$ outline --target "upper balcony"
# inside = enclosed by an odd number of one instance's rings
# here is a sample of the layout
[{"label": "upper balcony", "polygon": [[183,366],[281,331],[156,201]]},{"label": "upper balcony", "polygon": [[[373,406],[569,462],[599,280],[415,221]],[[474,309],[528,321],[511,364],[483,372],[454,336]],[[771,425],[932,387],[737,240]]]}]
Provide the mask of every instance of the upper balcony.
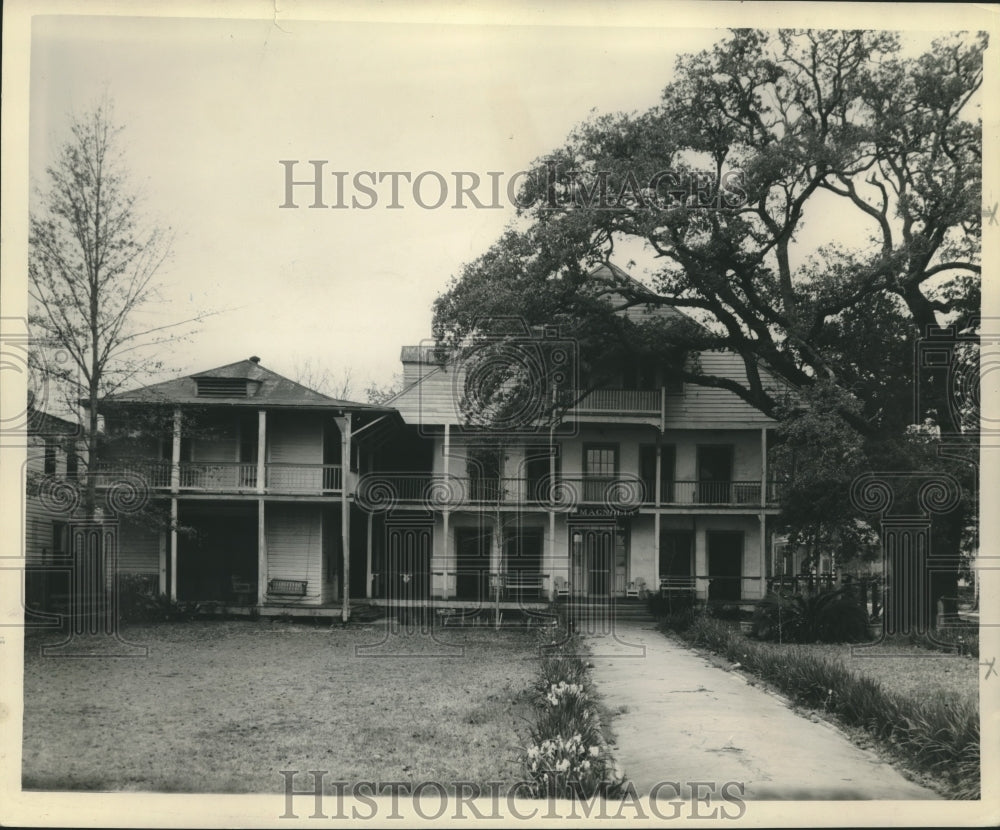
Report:
[{"label": "upper balcony", "polygon": [[170,461],[135,460],[120,460],[99,465],[96,473],[97,487],[113,487],[116,482],[138,478],[144,482],[150,491],[216,494],[280,494],[303,495],[337,495],[343,492],[342,465],[321,464],[266,463],[263,467],[264,476],[261,482],[257,463],[239,462],[180,462],[175,469]]},{"label": "upper balcony", "polygon": [[577,414],[588,415],[623,414],[661,417],[664,401],[664,391],[658,389],[597,389],[587,393],[580,391],[576,394],[577,402],[573,408]]},{"label": "upper balcony", "polygon": [[768,481],[762,503],[762,482],[758,480],[734,481],[675,481],[664,483],[657,501],[654,482],[623,475],[614,477],[573,475],[537,478],[483,478],[422,474],[389,474],[373,473],[363,477],[359,484],[359,500],[373,504],[422,504],[432,509],[457,509],[464,506],[479,508],[525,506],[564,511],[582,507],[606,507],[612,511],[659,507],[694,508],[724,507],[750,509],[777,507],[777,485]]}]

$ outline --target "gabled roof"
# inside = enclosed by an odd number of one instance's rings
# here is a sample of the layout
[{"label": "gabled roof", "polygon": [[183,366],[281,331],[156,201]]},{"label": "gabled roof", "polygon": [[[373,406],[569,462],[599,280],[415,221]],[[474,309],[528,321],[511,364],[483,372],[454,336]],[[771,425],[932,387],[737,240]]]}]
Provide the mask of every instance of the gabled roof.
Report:
[{"label": "gabled roof", "polygon": [[29,401],[27,412],[27,431],[28,435],[47,436],[74,436],[80,434],[81,428],[79,424],[57,416],[52,415],[34,407],[33,402]]},{"label": "gabled roof", "polygon": [[649,305],[644,307],[633,306],[623,311],[627,318],[637,322],[643,318],[674,323],[700,333],[710,335],[710,331],[693,318],[674,307],[664,303],[664,300],[649,288],[612,263],[603,263],[589,272],[590,276],[603,280],[611,284],[618,283],[640,298],[648,298]]},{"label": "gabled roof", "polygon": [[[262,406],[276,407],[365,410],[385,411],[389,408],[333,398],[306,387],[261,366],[257,357],[245,360],[122,393],[106,396],[101,403],[120,404],[146,403],[244,406],[258,408]],[[210,397],[198,396],[198,381],[205,379],[243,379],[249,382],[247,395],[227,395],[216,390]]]}]

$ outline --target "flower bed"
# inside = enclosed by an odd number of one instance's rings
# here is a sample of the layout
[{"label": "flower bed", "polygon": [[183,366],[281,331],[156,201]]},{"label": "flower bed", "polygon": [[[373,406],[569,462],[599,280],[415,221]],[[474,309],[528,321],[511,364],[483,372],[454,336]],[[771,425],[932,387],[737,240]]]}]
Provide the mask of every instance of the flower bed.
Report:
[{"label": "flower bed", "polygon": [[535,690],[535,722],[530,731],[531,744],[523,751],[523,766],[533,796],[540,798],[590,798],[596,795],[611,797],[619,794],[624,783],[624,776],[615,763],[603,733],[597,700],[591,684],[587,665],[580,656],[583,647],[578,637],[564,633],[558,645],[554,642],[547,646],[548,653],[542,658]]}]

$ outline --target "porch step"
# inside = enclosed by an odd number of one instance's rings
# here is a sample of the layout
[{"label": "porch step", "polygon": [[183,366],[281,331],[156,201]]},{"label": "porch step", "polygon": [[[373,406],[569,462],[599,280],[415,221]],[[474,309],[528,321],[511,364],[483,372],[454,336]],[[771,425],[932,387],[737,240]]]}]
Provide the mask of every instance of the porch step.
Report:
[{"label": "porch step", "polygon": [[578,616],[605,617],[613,616],[615,620],[654,625],[656,620],[649,611],[645,601],[617,601],[612,604],[599,602],[574,600],[561,602],[562,607]]}]

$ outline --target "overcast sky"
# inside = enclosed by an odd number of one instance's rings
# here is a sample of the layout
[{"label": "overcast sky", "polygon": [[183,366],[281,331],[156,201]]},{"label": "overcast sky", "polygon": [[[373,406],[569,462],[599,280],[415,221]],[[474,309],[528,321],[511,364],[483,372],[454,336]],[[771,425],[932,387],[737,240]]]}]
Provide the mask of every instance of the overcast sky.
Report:
[{"label": "overcast sky", "polygon": [[[181,319],[205,309],[230,309],[206,321],[195,339],[168,356],[177,369],[198,370],[259,354],[263,364],[290,375],[307,356],[339,373],[352,366],[354,393],[360,396],[367,380],[387,382],[398,369],[399,347],[430,336],[431,302],[457,270],[493,242],[515,213],[506,196],[507,179],[556,144],[591,110],[644,109],[655,102],[679,50],[709,45],[719,37],[718,31],[628,30],[610,38],[599,29],[559,27],[488,27],[284,22],[279,28],[268,21],[56,17],[36,19],[33,31],[30,147],[32,177],[41,181],[50,150],[64,136],[67,113],[86,109],[107,89],[126,134],[129,166],[146,195],[146,208],[174,230],[173,256],[162,272],[167,302],[162,313]],[[407,181],[400,179],[400,209],[390,209],[390,180],[377,187],[380,202],[372,209],[312,210],[312,188],[295,188],[296,210],[278,208],[284,201],[284,159],[298,159],[296,179],[312,178],[311,159],[327,160],[325,171],[346,170],[345,203],[372,201],[351,184],[356,171],[439,171],[447,177],[449,200],[439,209],[420,208]],[[455,209],[453,170],[481,175],[480,202],[491,204],[488,171],[501,172],[500,209]],[[425,176],[417,197],[428,206],[439,200],[439,180]],[[326,175],[324,201],[336,202],[335,179]]]},{"label": "overcast sky", "polygon": [[[162,270],[165,302],[158,312],[168,319],[184,319],[207,309],[226,311],[205,321],[195,339],[159,356],[186,373],[257,355],[267,367],[291,376],[308,358],[339,376],[351,366],[353,397],[361,399],[367,382],[387,383],[399,369],[399,347],[430,336],[431,302],[463,264],[483,252],[515,214],[504,192],[508,178],[557,145],[591,112],[641,110],[655,104],[679,53],[708,47],[725,34],[721,28],[676,28],[667,14],[654,26],[615,28],[579,25],[489,26],[124,17],[62,16],[34,18],[31,43],[30,168],[33,181],[41,182],[52,148],[64,138],[68,113],[85,111],[107,91],[125,131],[129,167],[146,195],[146,209],[174,232],[173,256]],[[449,178],[449,199],[440,209],[423,209],[415,202],[411,185],[401,181],[400,210],[389,209],[389,182],[378,185],[379,202],[373,209],[309,210],[311,189],[296,188],[297,209],[284,209],[284,159],[297,159],[296,178],[312,177],[308,159],[326,160],[325,202],[337,199],[331,170],[347,171],[345,201],[368,199],[350,183],[358,171],[437,171]],[[452,171],[501,172],[501,209],[455,209]],[[423,202],[434,203],[439,189],[433,177],[423,182]],[[478,193],[489,203],[490,191],[484,183]]]}]

